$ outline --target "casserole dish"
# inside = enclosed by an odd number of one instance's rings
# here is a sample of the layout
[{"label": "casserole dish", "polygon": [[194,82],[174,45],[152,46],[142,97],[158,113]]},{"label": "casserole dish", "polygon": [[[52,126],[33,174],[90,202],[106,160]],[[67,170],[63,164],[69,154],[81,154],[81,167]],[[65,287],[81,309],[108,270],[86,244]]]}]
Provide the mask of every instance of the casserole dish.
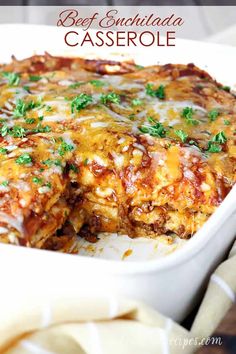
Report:
[{"label": "casserole dish", "polygon": [[[81,257],[71,257],[63,255],[41,252],[34,250],[25,250],[8,246],[1,246],[2,252],[1,262],[11,260],[10,265],[4,264],[8,268],[7,276],[18,259],[19,266],[15,272],[21,271],[21,276],[17,278],[23,288],[27,287],[27,294],[33,295],[33,290],[41,291],[46,286],[50,286],[52,278],[54,284],[52,291],[73,291],[74,279],[78,279],[79,286],[84,294],[119,294],[143,300],[155,307],[165,314],[175,319],[180,320],[186,315],[200,292],[206,278],[210,271],[222,258],[232,242],[235,235],[235,209],[234,205],[235,195],[235,187],[214,214],[197,233],[181,250],[161,260],[142,261],[137,251],[133,262],[114,262],[106,260],[99,260]],[[2,26],[3,33],[8,33],[7,40],[15,43],[14,48],[14,54],[19,58],[46,50],[53,54],[67,55],[78,55],[77,50],[69,52],[63,48],[62,41],[54,51],[52,45],[56,46],[55,39],[61,40],[61,31],[55,28],[14,26]],[[201,53],[206,51],[206,45],[183,41],[179,41],[175,49],[166,48],[165,53],[158,53],[161,63],[173,62],[170,57],[171,51],[175,56],[175,62],[194,62],[201,67],[206,68],[200,60],[195,60],[196,50]],[[217,75],[216,67],[211,66],[211,60],[217,57],[219,69],[223,62],[228,69],[233,67],[233,61],[236,52],[229,48],[224,49],[224,57],[219,57],[219,46],[211,46],[211,58],[205,57],[205,61],[208,65],[207,70],[225,84],[233,84],[230,74],[221,80]],[[30,35],[39,38],[34,52],[31,39],[25,40],[28,44],[24,50],[16,44],[21,40],[16,41],[16,34],[25,38]],[[138,48],[132,52],[126,48],[126,56],[132,57],[137,63],[143,62],[142,53]],[[28,286],[25,276],[29,263],[33,264],[31,282]],[[2,47],[4,55],[0,62],[8,61],[11,53],[7,52],[7,47],[3,40]],[[187,45],[193,49],[185,58],[180,57],[186,51],[182,50]],[[40,38],[45,30],[47,34],[48,43],[41,43]],[[97,56],[107,57],[108,53],[96,53]],[[88,51],[83,53],[80,51],[79,55],[89,55]],[[155,64],[149,59],[144,64]],[[59,278],[55,274],[55,266],[58,271]],[[43,262],[39,261],[43,256]],[[41,277],[42,271],[45,276]],[[93,58],[95,54],[90,54]]]}]

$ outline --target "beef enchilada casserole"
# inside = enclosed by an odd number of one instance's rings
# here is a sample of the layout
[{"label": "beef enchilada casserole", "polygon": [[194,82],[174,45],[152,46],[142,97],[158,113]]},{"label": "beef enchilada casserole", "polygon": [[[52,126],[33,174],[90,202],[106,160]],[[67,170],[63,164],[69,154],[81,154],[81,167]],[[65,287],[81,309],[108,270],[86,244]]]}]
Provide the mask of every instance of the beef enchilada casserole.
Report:
[{"label": "beef enchilada casserole", "polygon": [[78,235],[95,242],[100,232],[127,234],[131,237],[156,237],[173,233],[182,238],[189,238],[196,232],[216,209],[234,185],[236,177],[235,163],[236,155],[236,100],[229,87],[225,87],[215,81],[209,74],[193,65],[170,65],[142,67],[131,62],[122,62],[53,57],[46,54],[19,61],[13,58],[11,63],[0,66],[0,241],[32,247],[52,249],[63,249],[68,252],[73,252]]}]

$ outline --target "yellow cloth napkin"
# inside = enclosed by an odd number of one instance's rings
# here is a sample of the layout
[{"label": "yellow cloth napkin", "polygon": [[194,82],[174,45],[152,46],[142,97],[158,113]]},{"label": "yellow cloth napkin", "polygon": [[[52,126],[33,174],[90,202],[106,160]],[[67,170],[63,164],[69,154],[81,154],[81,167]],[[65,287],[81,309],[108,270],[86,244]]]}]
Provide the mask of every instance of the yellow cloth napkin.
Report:
[{"label": "yellow cloth napkin", "polygon": [[75,292],[70,298],[57,296],[45,293],[45,297],[41,296],[26,300],[18,297],[14,303],[9,307],[1,300],[0,305],[0,353],[9,354],[114,354],[189,354],[194,353],[200,341],[211,335],[232,304],[235,299],[236,285],[235,271],[236,267],[236,243],[229,256],[228,260],[222,263],[211,277],[209,286],[194,322],[191,331],[188,331],[170,319],[165,317],[142,303],[130,300],[111,297],[103,298],[81,298]]}]

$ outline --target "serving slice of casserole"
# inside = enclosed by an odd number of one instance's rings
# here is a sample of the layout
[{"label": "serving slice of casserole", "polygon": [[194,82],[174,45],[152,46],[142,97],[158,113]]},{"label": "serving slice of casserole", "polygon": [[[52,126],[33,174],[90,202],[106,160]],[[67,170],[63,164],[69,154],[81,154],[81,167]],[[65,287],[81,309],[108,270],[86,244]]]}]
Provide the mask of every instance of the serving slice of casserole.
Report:
[{"label": "serving slice of casserole", "polygon": [[115,232],[134,236],[154,237],[165,234],[174,233],[183,238],[188,238],[196,232],[220,204],[235,183],[236,133],[236,100],[230,89],[219,84],[206,73],[193,65],[172,65],[141,67],[131,63],[53,57],[47,54],[18,61],[14,58],[11,63],[0,68],[0,117],[1,121],[0,132],[0,241],[41,248],[62,249],[72,252],[77,234],[94,241],[98,232]]}]

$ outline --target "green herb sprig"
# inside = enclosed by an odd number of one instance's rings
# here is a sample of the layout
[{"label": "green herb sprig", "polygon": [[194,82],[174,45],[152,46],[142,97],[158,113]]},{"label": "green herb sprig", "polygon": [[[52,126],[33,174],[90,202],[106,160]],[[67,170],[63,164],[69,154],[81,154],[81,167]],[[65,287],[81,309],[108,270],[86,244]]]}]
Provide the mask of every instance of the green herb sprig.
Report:
[{"label": "green herb sprig", "polygon": [[8,85],[11,86],[18,86],[20,81],[20,75],[18,73],[10,72],[4,72],[2,73],[3,77],[5,77],[8,81]]},{"label": "green herb sprig", "polygon": [[219,115],[220,114],[218,110],[216,109],[212,109],[208,114],[208,116],[211,122],[215,121]]},{"label": "green herb sprig", "polygon": [[154,85],[150,83],[148,83],[145,88],[146,92],[146,94],[150,96],[159,98],[160,99],[164,99],[165,97],[165,89],[163,85],[161,85],[156,89],[153,88]]},{"label": "green herb sprig", "polygon": [[194,125],[198,125],[199,123],[199,121],[195,119],[194,120],[193,114],[194,116],[194,111],[192,107],[185,107],[182,111],[181,116],[186,119],[187,124]]},{"label": "green herb sprig", "polygon": [[66,141],[63,141],[60,146],[58,150],[58,152],[60,156],[64,156],[65,154],[66,153],[72,151],[74,148],[74,146],[65,142]]},{"label": "green herb sprig", "polygon": [[224,132],[222,131],[218,133],[208,142],[208,146],[207,151],[211,153],[217,153],[222,151],[222,145],[226,143],[227,139],[227,138]]},{"label": "green herb sprig", "polygon": [[188,134],[183,131],[184,130],[178,129],[180,130],[175,130],[174,133],[180,138],[183,143],[185,143],[188,137]]},{"label": "green herb sprig", "polygon": [[110,102],[111,103],[119,104],[120,102],[120,96],[117,94],[113,92],[106,94],[102,94],[100,98],[101,103],[105,105],[106,105]]},{"label": "green herb sprig", "polygon": [[149,126],[144,125],[140,127],[139,128],[140,132],[145,133],[143,134],[148,134],[155,137],[164,138],[166,135],[166,130],[164,126],[159,122],[155,120],[151,117],[150,118],[149,116],[148,121],[153,124]]},{"label": "green herb sprig", "polygon": [[83,109],[87,106],[93,101],[92,96],[84,93],[81,93],[81,94],[75,97],[71,102],[71,112],[74,113],[76,112],[74,111],[79,111]]},{"label": "green herb sprig", "polygon": [[16,159],[16,163],[20,165],[24,165],[32,163],[32,159],[30,155],[27,153],[25,153],[21,155]]}]

